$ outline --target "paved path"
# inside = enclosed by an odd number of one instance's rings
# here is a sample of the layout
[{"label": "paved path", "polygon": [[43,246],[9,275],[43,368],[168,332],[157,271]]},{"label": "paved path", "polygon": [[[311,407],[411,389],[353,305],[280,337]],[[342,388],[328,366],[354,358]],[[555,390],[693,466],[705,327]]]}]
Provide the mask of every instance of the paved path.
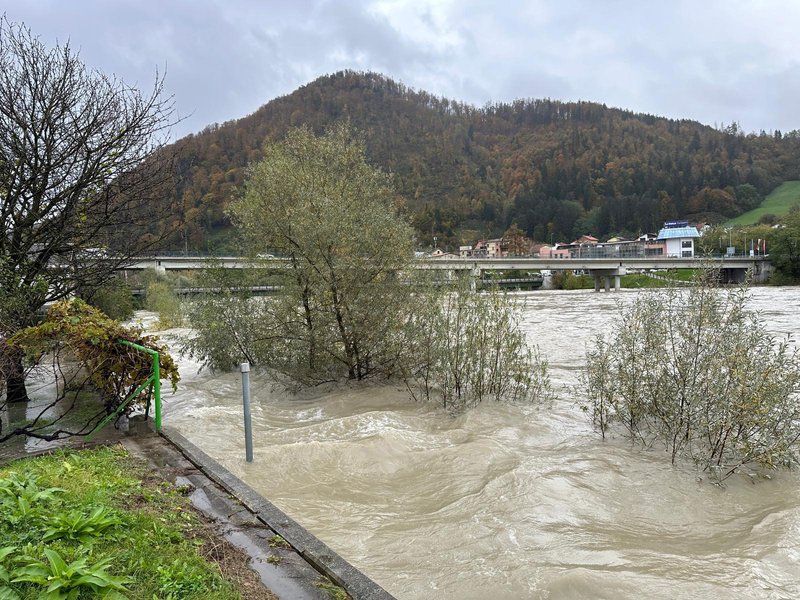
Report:
[{"label": "paved path", "polygon": [[263,585],[282,600],[330,600],[329,593],[314,584],[324,581],[321,574],[287,544],[276,543],[275,532],[256,518],[254,514],[205,475],[183,456],[179,450],[163,437],[153,433],[129,437],[124,432],[108,426],[89,443],[83,443],[83,438],[70,438],[54,442],[14,439],[0,446],[0,465],[15,460],[45,454],[59,448],[83,449],[118,443],[122,444],[130,454],[146,461],[166,480],[178,486],[189,486],[189,497],[195,508],[215,523],[219,535],[223,537],[250,557],[250,566],[260,577]]},{"label": "paved path", "polygon": [[191,489],[189,497],[195,507],[207,517],[216,523],[219,534],[251,557],[250,565],[260,576],[263,584],[282,600],[298,599],[329,600],[328,593],[313,584],[323,581],[321,574],[287,544],[280,543],[274,531],[259,520],[254,514],[188,461],[178,449],[162,437],[154,433],[142,436],[122,438],[121,442],[130,453],[147,461],[166,479],[177,486],[187,486]]}]

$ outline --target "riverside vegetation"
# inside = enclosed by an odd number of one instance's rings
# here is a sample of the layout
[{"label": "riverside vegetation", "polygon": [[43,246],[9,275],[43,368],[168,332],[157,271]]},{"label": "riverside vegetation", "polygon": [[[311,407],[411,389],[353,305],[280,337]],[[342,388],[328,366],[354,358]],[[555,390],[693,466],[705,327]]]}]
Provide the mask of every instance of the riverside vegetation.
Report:
[{"label": "riverside vegetation", "polygon": [[414,277],[409,267],[413,254],[413,230],[398,213],[389,177],[366,162],[362,140],[347,125],[336,125],[319,138],[306,128],[291,130],[284,142],[265,146],[263,160],[252,166],[244,197],[232,205],[231,214],[252,256],[279,251],[288,262],[280,294],[266,301],[242,296],[240,282],[223,269],[212,270],[203,286],[222,290],[198,299],[189,310],[190,320],[197,333],[186,346],[189,353],[215,369],[231,369],[244,359],[267,368],[279,381],[300,387],[338,381],[401,377],[416,398],[435,399],[448,410],[459,411],[486,399],[543,402],[551,396],[545,360],[529,347],[519,329],[511,299],[496,290],[482,296],[466,286]]},{"label": "riverside vegetation", "polygon": [[617,431],[641,447],[663,447],[673,462],[686,457],[720,481],[745,467],[782,468],[800,465],[800,355],[789,339],[778,340],[769,335],[758,315],[746,309],[747,287],[720,289],[716,286],[716,271],[700,272],[694,286],[687,290],[669,289],[640,293],[630,307],[622,307],[609,335],[598,337],[587,352],[584,382],[588,402],[584,408],[603,436]]},{"label": "riverside vegetation", "polygon": [[0,600],[69,600],[92,597],[115,599],[146,600],[271,598],[246,566],[246,559],[224,541],[193,510],[181,490],[150,475],[145,465],[135,460],[119,447],[107,447],[89,451],[58,451],[49,456],[15,462],[0,468]]},{"label": "riverside vegetation", "polygon": [[[21,330],[7,340],[6,346],[24,358],[29,372],[36,369],[47,372],[46,377],[55,379],[55,390],[29,419],[16,423],[9,423],[5,430],[0,421],[0,443],[18,435],[50,440],[87,434],[105,418],[119,408],[125,400],[131,397],[152,372],[152,360],[150,356],[118,342],[124,340],[158,351],[162,377],[169,380],[174,391],[180,378],[172,357],[154,336],[146,335],[139,329],[124,326],[79,299],[59,301],[50,307],[42,323]],[[125,415],[135,410],[149,410],[151,398],[148,390],[142,390],[122,409]],[[0,410],[7,408],[10,401],[7,394],[0,401]]]}]

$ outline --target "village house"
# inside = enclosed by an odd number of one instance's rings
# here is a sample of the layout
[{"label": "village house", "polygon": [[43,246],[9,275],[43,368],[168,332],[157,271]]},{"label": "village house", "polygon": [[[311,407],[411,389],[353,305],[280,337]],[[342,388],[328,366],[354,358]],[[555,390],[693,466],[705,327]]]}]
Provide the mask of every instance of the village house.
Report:
[{"label": "village house", "polygon": [[544,258],[565,259],[571,257],[569,244],[558,243],[553,246],[542,246],[539,251],[539,257]]},{"label": "village house", "polygon": [[435,248],[433,252],[430,253],[429,257],[432,258],[455,259],[459,258],[459,255],[453,254],[455,253],[446,252],[439,248]]},{"label": "village house", "polygon": [[472,258],[486,258],[488,255],[488,246],[486,240],[478,240],[474,246],[472,250]]},{"label": "village house", "polygon": [[541,257],[540,251],[545,248],[549,248],[546,244],[540,243],[532,243],[530,248],[530,252],[531,256],[536,257]]},{"label": "village house", "polygon": [[599,242],[598,238],[590,235],[583,235],[576,240],[572,242],[573,245],[580,246],[593,245],[597,245]]},{"label": "village house", "polygon": [[486,241],[487,253],[487,258],[501,258],[507,256],[507,247],[508,245],[506,240],[502,238],[497,238]]}]

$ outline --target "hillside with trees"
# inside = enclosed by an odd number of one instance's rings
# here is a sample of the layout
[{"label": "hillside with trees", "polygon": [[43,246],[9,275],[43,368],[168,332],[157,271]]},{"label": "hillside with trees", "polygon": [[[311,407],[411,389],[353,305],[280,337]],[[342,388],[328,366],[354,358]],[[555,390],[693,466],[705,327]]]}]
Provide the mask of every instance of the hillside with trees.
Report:
[{"label": "hillside with trees", "polygon": [[345,120],[364,133],[369,161],[394,175],[397,204],[406,211],[418,233],[418,247],[429,246],[436,235],[439,245],[451,248],[480,236],[499,235],[515,222],[529,237],[543,242],[569,240],[587,232],[603,237],[657,230],[663,220],[679,217],[712,223],[725,221],[757,206],[770,191],[785,180],[800,178],[800,131],[745,134],[736,123],[716,129],[693,121],[669,119],[607,107],[597,103],[526,99],[477,107],[411,89],[380,74],[346,71],[319,78],[288,95],[274,99],[249,116],[206,128],[175,143],[169,150],[177,154],[178,181],[172,201],[173,207],[165,226],[176,229],[170,245],[176,250],[224,250],[230,243],[230,225],[225,212],[229,203],[240,195],[248,164],[261,160],[263,143],[282,139],[290,128],[305,124],[318,134],[333,122]]}]

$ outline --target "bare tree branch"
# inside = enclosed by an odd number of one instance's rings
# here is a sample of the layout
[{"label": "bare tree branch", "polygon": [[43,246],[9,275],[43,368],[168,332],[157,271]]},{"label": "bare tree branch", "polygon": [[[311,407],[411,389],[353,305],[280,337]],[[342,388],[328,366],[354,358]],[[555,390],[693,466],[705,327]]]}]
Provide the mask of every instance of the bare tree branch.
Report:
[{"label": "bare tree branch", "polygon": [[[175,111],[172,97],[163,95],[163,76],[157,73],[151,90],[145,93],[114,77],[87,68],[68,44],[47,48],[28,28],[0,17],[0,302],[0,344],[16,330],[34,323],[36,313],[48,302],[66,297],[79,289],[95,286],[109,278],[112,273],[165,238],[168,233],[157,224],[167,203],[165,191],[173,180],[173,162],[164,150]],[[8,356],[0,360],[0,381],[6,380],[6,395],[13,401],[27,400],[20,357]]]}]

